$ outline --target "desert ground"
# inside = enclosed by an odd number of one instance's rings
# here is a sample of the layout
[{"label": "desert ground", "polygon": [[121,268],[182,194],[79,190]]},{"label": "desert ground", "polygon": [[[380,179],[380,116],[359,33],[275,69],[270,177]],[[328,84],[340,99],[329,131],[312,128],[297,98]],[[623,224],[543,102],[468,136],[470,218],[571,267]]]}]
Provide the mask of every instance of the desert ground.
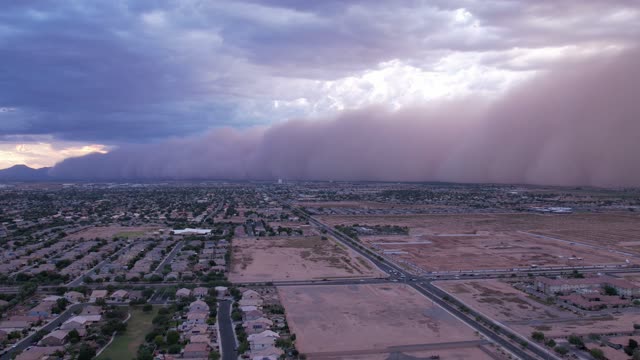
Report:
[{"label": "desert ground", "polygon": [[508,325],[513,322],[529,321],[535,319],[558,319],[572,316],[578,318],[572,313],[552,306],[548,306],[530,298],[527,294],[498,279],[484,279],[480,280],[465,280],[437,281],[432,283],[463,302],[468,306],[503,324]]},{"label": "desert ground", "polygon": [[333,356],[329,354],[323,355],[313,355],[310,360],[430,360],[437,356],[442,360],[487,360],[508,359],[506,355],[499,352],[495,349],[485,344],[481,345],[476,345],[474,341],[467,346],[461,346],[457,348],[447,348],[422,351],[405,351],[386,353],[375,350],[365,354],[361,353],[351,355],[343,353]]},{"label": "desert ground", "polygon": [[[400,263],[409,263],[423,271],[445,271],[519,268],[533,265],[544,266],[623,265],[628,260],[632,263],[640,263],[640,250],[637,256],[627,252],[633,252],[636,242],[640,247],[640,241],[633,240],[640,237],[640,216],[622,213],[618,214],[583,214],[561,215],[516,214],[411,215],[403,216],[323,216],[319,218],[331,225],[394,225],[410,227],[409,235],[371,236],[361,235],[360,240],[371,247],[383,252]],[[579,234],[585,231],[593,235],[591,240],[578,241],[579,235],[561,237],[557,234],[574,234]],[[602,237],[601,243],[593,239]],[[560,229],[551,232],[549,228]]]},{"label": "desert ground", "polygon": [[547,337],[565,337],[572,334],[584,335],[595,334],[606,334],[633,331],[633,323],[640,324],[640,314],[629,312],[624,312],[613,314],[595,314],[587,316],[583,316],[564,310],[552,305],[543,304],[529,297],[524,293],[497,279],[485,279],[481,280],[469,280],[439,281],[434,284],[465,303],[465,305],[504,325],[509,327],[523,336],[530,336],[533,331],[542,331]]},{"label": "desert ground", "polygon": [[160,225],[156,226],[148,226],[126,227],[115,225],[110,226],[99,226],[91,227],[69,235],[65,238],[72,240],[78,240],[83,239],[87,240],[96,238],[103,239],[111,239],[115,237],[125,237],[132,238],[143,237],[157,231],[162,228]]},{"label": "desert ground", "polygon": [[233,253],[231,265],[230,280],[234,282],[261,282],[291,280],[314,280],[344,278],[368,278],[386,276],[369,261],[351,250],[329,238],[324,240],[319,236],[295,237],[284,237],[236,238],[233,242]]},{"label": "desert ground", "polygon": [[370,355],[377,352],[379,356],[390,353],[408,351],[413,352],[430,350],[434,347],[441,347],[445,349],[474,348],[485,343],[473,330],[410,287],[402,284],[364,284],[360,285],[288,286],[278,288],[280,299],[286,310],[286,315],[293,332],[297,334],[297,343],[299,350],[313,359],[329,358],[334,359],[361,359],[355,355]]}]

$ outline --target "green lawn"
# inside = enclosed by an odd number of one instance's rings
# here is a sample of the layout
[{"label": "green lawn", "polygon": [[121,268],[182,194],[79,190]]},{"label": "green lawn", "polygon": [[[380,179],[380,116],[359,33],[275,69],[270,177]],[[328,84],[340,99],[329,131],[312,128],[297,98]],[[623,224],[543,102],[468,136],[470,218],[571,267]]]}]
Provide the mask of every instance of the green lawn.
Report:
[{"label": "green lawn", "polygon": [[142,237],[148,232],[144,231],[124,231],[115,234],[114,237],[119,238],[135,238]]},{"label": "green lawn", "polygon": [[158,308],[154,307],[152,311],[148,313],[144,313],[140,307],[130,308],[131,317],[127,323],[127,328],[124,334],[117,335],[113,342],[97,358],[97,360],[127,360],[134,359],[137,353],[138,348],[144,341],[146,334],[152,330],[152,320],[157,313]]}]

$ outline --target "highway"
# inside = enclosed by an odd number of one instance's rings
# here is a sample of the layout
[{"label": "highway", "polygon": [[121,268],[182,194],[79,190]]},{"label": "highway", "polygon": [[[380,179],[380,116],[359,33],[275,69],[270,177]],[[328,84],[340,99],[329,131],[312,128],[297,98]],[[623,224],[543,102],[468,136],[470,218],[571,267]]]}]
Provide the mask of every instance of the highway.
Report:
[{"label": "highway", "polygon": [[[40,330],[46,331],[47,333],[52,331],[63,323],[71,318],[81,311],[84,306],[91,305],[87,303],[82,303],[80,304],[75,304],[71,305],[61,314],[56,318],[44,326]],[[34,341],[34,337],[37,333],[33,333],[19,342],[15,346],[1,356],[0,355],[0,360],[8,360],[12,358],[14,354],[19,353],[23,351],[28,347],[36,345],[37,341]]]},{"label": "highway", "polygon": [[236,342],[233,325],[231,319],[231,310],[232,300],[223,300],[219,302],[218,315],[219,333],[221,346],[222,360],[237,360],[238,357],[236,351]]},{"label": "highway", "polygon": [[[311,223],[332,236],[345,245],[349,247],[371,261],[383,271],[389,274],[398,274],[403,280],[403,282],[412,287],[420,293],[449,312],[486,337],[518,357],[525,360],[546,359],[560,359],[529,339],[522,337],[508,329],[501,328],[501,333],[509,333],[517,339],[527,342],[527,349],[522,348],[520,344],[517,344],[505,337],[495,332],[478,321],[474,317],[482,315],[474,313],[470,316],[462,312],[455,306],[443,300],[445,293],[431,284],[431,278],[418,277],[408,272],[382,257],[376,255],[355,246],[354,241],[346,235],[336,230],[314,218],[301,209],[294,209]],[[416,279],[412,282],[408,279]]]}]

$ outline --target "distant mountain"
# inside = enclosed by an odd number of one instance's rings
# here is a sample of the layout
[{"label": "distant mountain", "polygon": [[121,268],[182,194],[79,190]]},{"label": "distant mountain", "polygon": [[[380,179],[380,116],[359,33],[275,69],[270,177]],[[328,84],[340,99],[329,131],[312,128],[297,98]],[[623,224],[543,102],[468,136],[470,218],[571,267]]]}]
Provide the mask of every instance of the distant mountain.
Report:
[{"label": "distant mountain", "polygon": [[10,181],[45,181],[50,179],[48,172],[50,168],[46,167],[46,168],[35,169],[24,165],[16,165],[9,168],[0,170],[0,180],[5,182]]}]

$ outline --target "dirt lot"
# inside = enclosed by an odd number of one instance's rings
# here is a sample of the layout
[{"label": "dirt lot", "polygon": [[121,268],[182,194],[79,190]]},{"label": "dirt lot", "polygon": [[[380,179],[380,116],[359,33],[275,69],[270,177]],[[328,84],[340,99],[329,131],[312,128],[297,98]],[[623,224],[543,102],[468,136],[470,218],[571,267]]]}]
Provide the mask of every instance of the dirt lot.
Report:
[{"label": "dirt lot", "polygon": [[374,351],[364,354],[339,354],[334,356],[330,355],[315,355],[310,357],[311,360],[429,360],[434,359],[433,356],[439,356],[440,360],[484,360],[507,359],[507,356],[501,354],[489,346],[485,345],[471,345],[468,347],[461,347],[453,349],[443,349],[423,351],[402,351],[390,353]]},{"label": "dirt lot", "polygon": [[530,336],[533,331],[542,331],[548,337],[565,337],[572,334],[586,335],[591,334],[605,334],[624,331],[632,331],[634,323],[640,323],[640,314],[627,313],[581,316],[568,311],[562,310],[554,306],[545,305],[530,298],[524,293],[497,279],[486,279],[482,280],[466,280],[442,281],[433,283],[465,303],[469,307],[478,311],[512,329],[524,336]]},{"label": "dirt lot", "polygon": [[297,343],[300,351],[310,355],[311,359],[321,358],[360,359],[354,355],[371,354],[372,350],[380,350],[380,354],[403,350],[403,346],[416,351],[422,346],[448,343],[446,348],[468,347],[481,339],[467,326],[408,286],[399,284],[375,284],[377,285],[311,286],[279,287],[278,291],[290,326],[297,335]]},{"label": "dirt lot", "polygon": [[291,280],[312,280],[316,279],[376,277],[385,275],[366,259],[347,248],[330,239],[324,240],[319,236],[297,237],[263,237],[258,239],[254,238],[237,238],[233,240],[233,246],[232,269],[229,277],[232,282],[261,282]]},{"label": "dirt lot", "polygon": [[468,280],[436,281],[434,284],[463,302],[468,306],[506,325],[512,322],[525,321],[535,319],[556,319],[574,315],[570,312],[542,304],[528,297],[526,293],[520,291],[509,284],[496,279],[483,279],[481,280]]},{"label": "dirt lot", "polygon": [[529,335],[534,331],[543,331],[547,336],[554,337],[565,337],[574,334],[582,335],[597,334],[607,334],[632,331],[634,324],[640,324],[640,314],[634,313],[619,313],[619,314],[599,316],[594,316],[587,318],[568,319],[560,321],[546,322],[542,321],[531,324],[511,324],[510,327],[524,335]]},{"label": "dirt lot", "polygon": [[125,227],[119,226],[91,227],[76,233],[68,235],[65,239],[76,240],[85,239],[85,240],[97,238],[104,239],[111,239],[115,237],[127,237],[132,238],[143,237],[161,229],[160,225],[156,226]]},{"label": "dirt lot", "polygon": [[613,242],[609,241],[595,242],[586,239],[583,243],[598,246],[595,248],[576,243],[578,240],[571,237],[555,238],[560,231],[564,233],[589,231],[593,235],[609,233],[609,240],[613,239],[614,232],[620,241],[625,233],[640,232],[640,216],[623,213],[617,214],[542,215],[532,214],[474,214],[450,215],[368,216],[322,216],[322,220],[332,225],[394,225],[410,227],[409,236],[360,236],[361,241],[388,254],[400,262],[407,262],[425,271],[477,270],[482,269],[506,269],[533,266],[571,266],[613,264],[624,264],[628,258],[633,263],[640,263],[640,257],[633,258],[625,254],[603,251],[604,246],[630,251],[636,246],[640,249],[640,241],[636,242],[631,236],[624,241]]}]

